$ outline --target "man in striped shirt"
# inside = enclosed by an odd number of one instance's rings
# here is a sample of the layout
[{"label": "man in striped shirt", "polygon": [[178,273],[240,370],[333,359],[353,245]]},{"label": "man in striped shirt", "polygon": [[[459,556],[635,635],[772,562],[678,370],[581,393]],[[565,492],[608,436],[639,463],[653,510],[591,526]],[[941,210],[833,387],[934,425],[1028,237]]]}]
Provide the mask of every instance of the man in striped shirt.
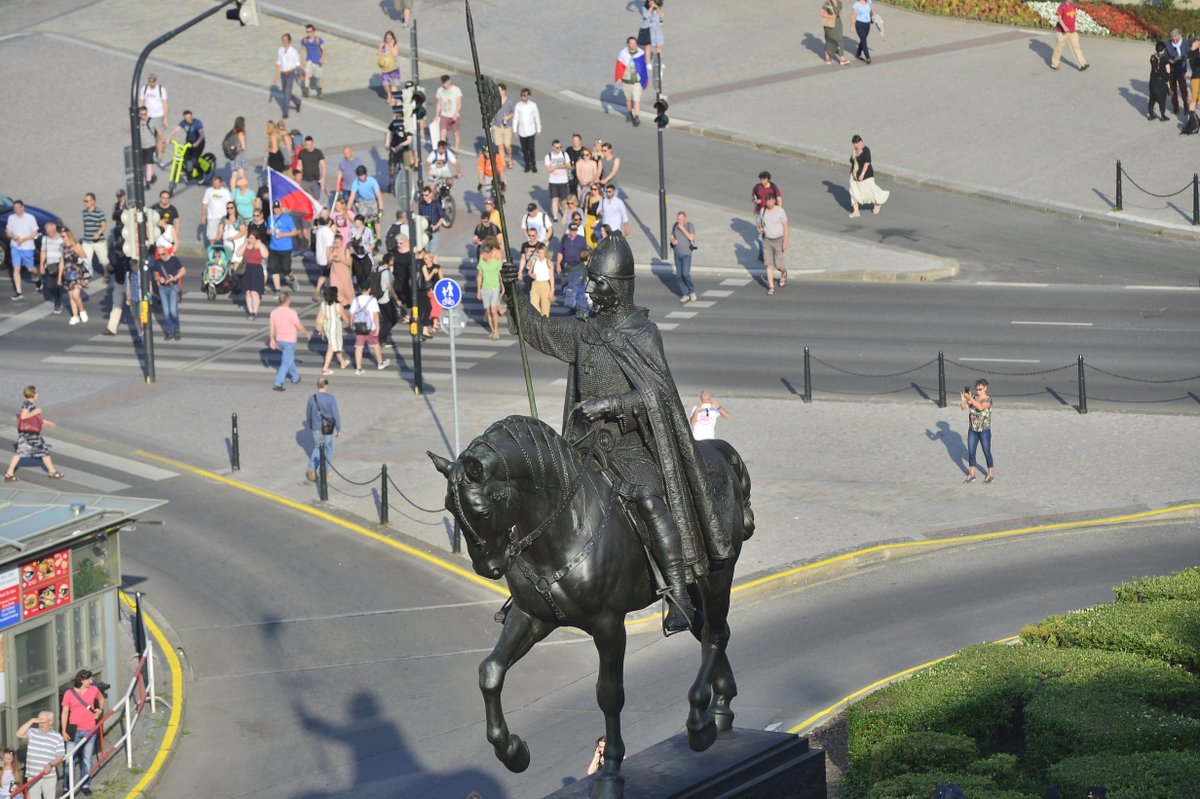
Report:
[{"label": "man in striped shirt", "polygon": [[108,221],[104,212],[97,207],[95,194],[88,192],[84,198],[85,208],[83,212],[83,235],[80,242],[85,252],[85,266],[92,272],[93,256],[97,259],[104,272],[106,280],[111,272],[106,235]]},{"label": "man in striped shirt", "polygon": [[28,799],[55,799],[57,782],[56,767],[64,760],[65,748],[63,736],[53,731],[53,714],[49,711],[42,711],[35,717],[25,722],[16,732],[17,737],[28,740],[25,768],[25,777],[30,781],[40,777],[27,794]]}]

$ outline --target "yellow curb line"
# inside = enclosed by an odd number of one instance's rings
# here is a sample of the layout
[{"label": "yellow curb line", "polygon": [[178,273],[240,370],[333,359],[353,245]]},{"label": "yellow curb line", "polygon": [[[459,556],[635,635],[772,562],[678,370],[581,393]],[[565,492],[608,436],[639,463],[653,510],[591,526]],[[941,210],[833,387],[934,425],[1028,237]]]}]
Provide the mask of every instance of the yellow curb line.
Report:
[{"label": "yellow curb line", "polygon": [[[170,703],[170,712],[163,740],[153,761],[133,788],[126,794],[125,799],[133,799],[138,796],[144,796],[144,789],[152,782],[170,754],[179,732],[184,696],[184,688],[182,670],[177,654],[164,634],[148,613],[143,612],[143,619],[147,629],[157,642],[171,672],[172,701]],[[136,610],[136,604],[122,591],[117,592],[120,599],[131,610]],[[133,741],[127,741],[126,746],[132,746]]]},{"label": "yellow curb line", "polygon": [[506,597],[510,594],[506,589],[450,562],[382,535],[362,526],[259,488],[170,458],[139,450],[134,454],[169,465],[200,477],[206,478],[312,516],[396,549],[456,575]]},{"label": "yellow curb line", "polygon": [[[806,719],[788,730],[788,734],[797,734],[857,699],[888,683],[922,670],[947,660],[954,656],[957,652],[901,671],[876,681],[841,699]],[[1017,640],[1019,636],[1011,636],[994,642],[1000,644],[1005,644]]]}]

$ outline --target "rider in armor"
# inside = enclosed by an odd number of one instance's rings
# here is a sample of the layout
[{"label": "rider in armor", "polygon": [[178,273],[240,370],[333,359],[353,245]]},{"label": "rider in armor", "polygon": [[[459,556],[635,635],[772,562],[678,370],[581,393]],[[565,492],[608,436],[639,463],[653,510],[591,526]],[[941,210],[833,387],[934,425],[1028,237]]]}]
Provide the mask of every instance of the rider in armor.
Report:
[{"label": "rider in armor", "polygon": [[[646,529],[646,543],[667,583],[668,614],[663,627],[667,635],[690,628],[695,613],[686,585],[734,555],[729,534],[719,523],[712,498],[707,492],[705,471],[665,357],[658,328],[648,319],[646,310],[633,305],[634,259],[625,237],[616,231],[599,245],[589,262],[586,290],[594,308],[591,317],[542,317],[516,285],[517,268],[507,263],[502,271],[508,305],[519,305],[520,334],[537,350],[569,364],[563,435],[579,443],[588,435],[594,437],[590,445],[603,453],[619,482],[618,493],[636,509]],[[510,322],[516,332],[516,312]]]}]

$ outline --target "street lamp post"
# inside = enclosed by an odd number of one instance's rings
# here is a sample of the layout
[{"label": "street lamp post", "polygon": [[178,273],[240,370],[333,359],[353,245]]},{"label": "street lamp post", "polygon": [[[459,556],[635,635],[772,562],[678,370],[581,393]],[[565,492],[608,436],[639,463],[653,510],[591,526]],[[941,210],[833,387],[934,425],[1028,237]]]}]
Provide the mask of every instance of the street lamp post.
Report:
[{"label": "street lamp post", "polygon": [[667,219],[667,197],[665,183],[664,133],[667,121],[666,112],[667,107],[666,98],[662,91],[662,70],[661,55],[656,53],[654,57],[653,69],[656,98],[655,107],[656,113],[659,197],[660,245],[660,258],[666,260],[668,252]]},{"label": "street lamp post", "polygon": [[255,0],[221,0],[217,4],[181,25],[151,41],[141,52],[136,62],[131,83],[130,123],[132,152],[131,161],[133,167],[132,198],[136,224],[135,235],[140,236],[134,255],[140,259],[141,285],[142,295],[138,311],[145,322],[144,333],[146,360],[146,383],[154,383],[156,379],[153,333],[153,322],[149,312],[151,293],[149,253],[154,242],[145,226],[145,165],[142,158],[142,148],[138,91],[144,66],[151,52],[183,32],[231,5],[237,5],[237,11],[229,13],[243,25],[248,24],[257,25],[257,13]]}]

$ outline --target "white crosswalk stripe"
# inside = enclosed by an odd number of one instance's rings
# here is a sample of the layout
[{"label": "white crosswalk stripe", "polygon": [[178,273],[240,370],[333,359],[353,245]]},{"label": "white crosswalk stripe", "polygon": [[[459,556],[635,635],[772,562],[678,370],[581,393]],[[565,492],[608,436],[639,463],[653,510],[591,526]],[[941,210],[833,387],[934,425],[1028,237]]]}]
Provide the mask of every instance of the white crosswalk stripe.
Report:
[{"label": "white crosswalk stripe", "polygon": [[[130,488],[137,479],[156,482],[179,476],[177,472],[131,458],[113,454],[60,439],[53,439],[49,442],[55,467],[66,473],[62,482],[68,485],[77,485],[103,493],[116,493]],[[37,484],[47,479],[34,459],[25,459],[18,474],[23,482]]]}]

